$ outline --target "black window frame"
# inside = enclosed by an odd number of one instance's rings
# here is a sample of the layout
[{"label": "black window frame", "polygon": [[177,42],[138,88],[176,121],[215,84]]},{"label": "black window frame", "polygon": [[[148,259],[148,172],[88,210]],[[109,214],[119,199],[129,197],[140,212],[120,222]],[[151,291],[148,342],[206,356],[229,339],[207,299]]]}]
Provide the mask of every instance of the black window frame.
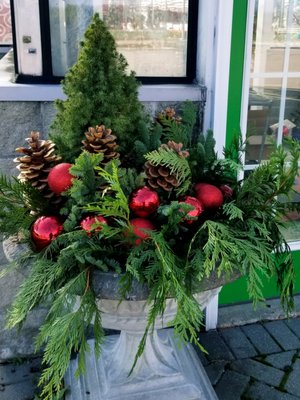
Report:
[{"label": "black window frame", "polygon": [[[14,0],[10,0],[11,10],[12,25],[15,71],[16,75],[15,80],[16,83],[59,84],[63,78],[63,76],[54,76],[52,69],[51,43],[50,24],[49,0],[39,0],[40,28],[41,36],[42,58],[42,75],[40,76],[27,75],[19,73],[18,64],[18,50],[16,42],[16,31],[14,5]],[[187,48],[186,67],[186,76],[182,77],[154,76],[137,76],[137,78],[141,83],[146,85],[157,84],[171,84],[194,83],[196,76],[197,40],[198,32],[198,0],[189,0],[188,17]]]}]

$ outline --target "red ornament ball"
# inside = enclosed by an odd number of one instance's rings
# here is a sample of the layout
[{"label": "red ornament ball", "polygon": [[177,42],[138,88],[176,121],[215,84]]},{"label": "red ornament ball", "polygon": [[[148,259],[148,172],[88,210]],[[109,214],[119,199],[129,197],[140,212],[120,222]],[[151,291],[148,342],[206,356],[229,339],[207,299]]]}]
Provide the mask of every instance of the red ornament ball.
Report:
[{"label": "red ornament ball", "polygon": [[233,195],[233,189],[229,186],[225,184],[224,184],[220,186],[220,189],[225,199],[231,199]]},{"label": "red ornament ball", "polygon": [[70,174],[69,170],[72,165],[73,164],[67,163],[60,163],[53,167],[50,171],[48,175],[48,185],[51,190],[56,194],[59,195],[63,192],[67,190],[72,184],[72,181],[74,177]]},{"label": "red ornament ball", "polygon": [[31,229],[32,239],[37,249],[37,250],[41,250],[50,244],[52,240],[56,238],[63,230],[63,226],[59,218],[55,216],[41,216],[33,224]]},{"label": "red ornament ball", "polygon": [[184,221],[189,224],[192,224],[199,216],[204,210],[204,208],[198,199],[194,197],[190,196],[187,196],[179,203],[183,203],[188,204],[194,207],[194,209],[190,210],[187,214],[187,216],[192,217],[194,218],[192,219],[185,218]]},{"label": "red ornament ball", "polygon": [[134,190],[131,194],[129,200],[129,207],[134,214],[139,217],[147,217],[156,211],[160,204],[159,197],[157,193],[146,186],[139,188]]},{"label": "red ornament ball", "polygon": [[200,202],[203,206],[205,210],[213,210],[218,208],[223,204],[224,198],[222,193],[220,189],[217,187],[213,185],[206,183],[197,183],[194,188],[195,194],[196,192],[196,197]]},{"label": "red ornament ball", "polygon": [[155,228],[154,224],[150,221],[146,219],[142,218],[134,218],[129,221],[132,228],[134,234],[138,239],[135,240],[135,245],[140,245],[142,241],[148,238],[149,237],[149,233],[148,233],[144,230],[155,230]]},{"label": "red ornament ball", "polygon": [[[96,232],[100,231],[102,228],[102,226],[100,225],[96,226],[95,224],[99,224],[99,223],[103,224],[107,224],[107,220],[102,216],[98,215],[99,216],[88,216],[82,220],[80,224],[83,230],[85,230],[89,236],[90,236],[93,231]],[[92,226],[95,225],[95,227]]]}]

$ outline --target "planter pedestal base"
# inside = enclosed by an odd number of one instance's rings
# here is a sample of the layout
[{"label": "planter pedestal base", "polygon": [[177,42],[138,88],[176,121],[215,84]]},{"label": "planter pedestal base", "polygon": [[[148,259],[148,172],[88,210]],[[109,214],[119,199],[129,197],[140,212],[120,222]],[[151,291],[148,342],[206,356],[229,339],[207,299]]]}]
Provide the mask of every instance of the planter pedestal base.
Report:
[{"label": "planter pedestal base", "polygon": [[[128,376],[139,343],[143,332],[134,332],[122,331],[120,335],[108,336],[102,348],[102,355],[98,360],[92,350],[86,357],[86,374],[77,379],[73,376],[77,368],[77,359],[71,360],[69,368],[65,377],[65,384],[69,389],[65,400],[189,400],[217,400],[217,397],[211,385],[203,367],[195,351],[191,345],[178,344],[173,335],[173,329],[165,329],[154,332],[148,336],[145,349],[132,374]],[[92,339],[88,342],[93,350],[94,343]]]}]

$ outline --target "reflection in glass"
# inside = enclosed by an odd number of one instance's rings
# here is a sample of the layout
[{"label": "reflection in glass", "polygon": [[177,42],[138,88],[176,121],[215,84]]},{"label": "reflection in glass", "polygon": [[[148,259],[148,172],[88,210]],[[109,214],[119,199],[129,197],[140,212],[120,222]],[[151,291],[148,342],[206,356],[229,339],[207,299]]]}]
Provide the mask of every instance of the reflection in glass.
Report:
[{"label": "reflection in glass", "polygon": [[248,108],[247,138],[246,155],[246,164],[256,164],[268,158],[271,152],[274,148],[276,144],[277,136],[276,124],[278,124],[281,92],[282,79],[274,78],[269,79],[265,78],[256,78],[251,80]]},{"label": "reflection in glass", "polygon": [[285,116],[284,135],[292,137],[300,142],[300,75],[299,78],[289,78],[287,82],[287,88],[285,110]]},{"label": "reflection in glass", "polygon": [[136,72],[138,76],[159,76],[182,77],[186,76],[187,34],[188,0],[49,0],[50,14],[53,72],[57,76],[63,76],[68,68],[76,61],[80,41],[91,19],[94,12],[98,12],[107,24],[117,43],[118,50],[124,55],[129,64],[129,68]]}]

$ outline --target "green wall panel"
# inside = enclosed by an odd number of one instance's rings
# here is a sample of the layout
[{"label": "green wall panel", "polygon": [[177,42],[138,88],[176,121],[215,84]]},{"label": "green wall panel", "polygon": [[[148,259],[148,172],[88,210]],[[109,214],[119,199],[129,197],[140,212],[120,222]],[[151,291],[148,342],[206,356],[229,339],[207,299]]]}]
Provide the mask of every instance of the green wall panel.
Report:
[{"label": "green wall panel", "polygon": [[[220,294],[219,299],[219,304],[230,304],[238,302],[245,302],[250,300],[248,296],[247,289],[246,278],[242,278],[223,287]],[[262,278],[263,286],[263,294],[265,298],[278,297],[278,292],[276,286],[276,282],[274,278],[268,279],[265,277]],[[300,251],[295,251],[297,252],[293,252],[293,257],[296,275],[295,284],[295,293],[300,293]]]},{"label": "green wall panel", "polygon": [[247,8],[248,0],[234,0],[233,9],[232,36],[231,42],[229,82],[228,91],[228,101],[227,120],[226,133],[227,131],[226,140],[226,145],[231,142],[233,136],[236,132],[240,132],[240,121],[241,111],[242,91],[243,81],[244,59],[247,18]]}]

